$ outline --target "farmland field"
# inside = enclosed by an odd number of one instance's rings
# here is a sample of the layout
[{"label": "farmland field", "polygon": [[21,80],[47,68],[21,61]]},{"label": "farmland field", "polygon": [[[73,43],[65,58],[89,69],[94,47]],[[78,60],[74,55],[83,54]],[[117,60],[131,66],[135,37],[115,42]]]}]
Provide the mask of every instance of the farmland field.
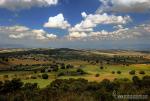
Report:
[{"label": "farmland field", "polygon": [[[73,50],[62,49],[58,50],[51,50],[51,49],[46,51],[40,50],[32,50],[30,54],[24,55],[26,53],[16,51],[16,54],[20,54],[20,55],[16,57],[13,49],[12,54],[9,50],[9,52],[1,52],[1,54],[7,56],[8,60],[3,62],[1,58],[0,68],[3,70],[0,73],[0,80],[10,80],[14,78],[19,78],[25,83],[38,83],[39,87],[41,87],[41,88],[45,87],[49,84],[56,79],[67,79],[72,78],[76,79],[79,78],[83,78],[89,81],[94,81],[99,82],[103,80],[104,79],[108,79],[112,81],[115,79],[120,79],[127,78],[131,80],[132,77],[136,75],[140,77],[141,78],[145,75],[150,75],[150,63],[149,65],[150,60],[148,59],[149,55],[148,53],[139,52],[135,51],[135,53],[132,51],[116,51],[116,52],[109,50],[111,51],[103,51]],[[56,71],[48,71],[53,63],[58,65],[58,70]],[[70,73],[75,72],[79,69],[81,69],[86,73],[82,75],[79,75],[73,74]],[[69,64],[73,66],[73,68],[66,69],[61,69],[61,63],[62,63],[66,66]],[[43,80],[42,75],[44,73],[48,74],[48,79],[44,79]],[[134,70],[136,74],[132,75],[128,72]],[[115,62],[114,63],[114,58],[115,57],[119,60]],[[140,74],[140,71],[144,71],[144,74]],[[34,53],[39,52],[38,55]],[[62,73],[64,74],[59,76],[59,74],[63,74]],[[55,59],[56,56],[59,57]],[[41,70],[44,69],[42,73]],[[117,73],[119,71],[122,73]],[[102,69],[100,68],[102,65]],[[65,72],[69,72],[68,74]],[[74,58],[72,59],[69,58]]]}]

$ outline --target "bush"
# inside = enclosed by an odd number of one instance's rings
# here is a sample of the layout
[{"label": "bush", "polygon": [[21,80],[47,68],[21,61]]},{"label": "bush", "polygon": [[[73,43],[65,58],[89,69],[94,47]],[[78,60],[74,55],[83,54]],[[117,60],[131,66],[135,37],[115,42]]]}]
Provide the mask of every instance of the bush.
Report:
[{"label": "bush", "polygon": [[84,74],[86,73],[81,69],[77,69],[77,73]]},{"label": "bush", "polygon": [[8,78],[9,76],[8,75],[4,75],[4,78]]},{"label": "bush", "polygon": [[95,77],[99,77],[99,74],[96,74]]},{"label": "bush", "polygon": [[63,63],[59,66],[61,66],[61,69],[65,69],[65,64]]},{"label": "bush", "polygon": [[144,76],[145,72],[144,71],[140,71],[139,74],[143,74]]},{"label": "bush", "polygon": [[63,76],[66,75],[62,72],[61,72],[57,75],[59,76]]},{"label": "bush", "polygon": [[32,79],[37,79],[37,77],[32,75],[31,78]]},{"label": "bush", "polygon": [[117,71],[117,74],[121,74],[121,71]]},{"label": "bush", "polygon": [[133,83],[137,85],[139,85],[141,82],[138,76],[133,76],[132,79]]},{"label": "bush", "polygon": [[73,65],[69,64],[67,65],[66,66],[67,69],[75,67]]},{"label": "bush", "polygon": [[41,73],[44,73],[45,71],[45,69],[41,69]]},{"label": "bush", "polygon": [[42,74],[42,78],[44,79],[48,79],[48,74]]},{"label": "bush", "polygon": [[101,65],[100,69],[104,69],[103,65],[102,67]]},{"label": "bush", "polygon": [[37,72],[35,69],[34,71],[35,75]]},{"label": "bush", "polygon": [[150,76],[144,76],[142,79],[142,84],[145,86],[150,86]]},{"label": "bush", "polygon": [[37,75],[38,78],[41,78],[41,75]]},{"label": "bush", "polygon": [[112,74],[115,74],[115,71],[112,71]]},{"label": "bush", "polygon": [[60,69],[58,67],[54,67],[53,70],[54,71],[56,72]]},{"label": "bush", "polygon": [[132,70],[128,73],[131,75],[135,75],[135,70]]},{"label": "bush", "polygon": [[2,93],[3,91],[4,95],[6,93],[15,91],[21,89],[22,85],[23,87],[23,81],[22,83],[20,79],[12,79],[11,81],[7,80],[4,82],[3,87],[1,90]]}]

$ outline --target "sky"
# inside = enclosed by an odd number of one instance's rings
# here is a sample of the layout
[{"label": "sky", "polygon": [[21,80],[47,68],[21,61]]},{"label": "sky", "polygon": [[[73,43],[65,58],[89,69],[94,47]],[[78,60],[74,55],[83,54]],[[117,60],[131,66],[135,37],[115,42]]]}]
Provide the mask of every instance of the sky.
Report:
[{"label": "sky", "polygon": [[65,48],[96,49],[150,49],[150,0],[0,0],[0,48]]}]

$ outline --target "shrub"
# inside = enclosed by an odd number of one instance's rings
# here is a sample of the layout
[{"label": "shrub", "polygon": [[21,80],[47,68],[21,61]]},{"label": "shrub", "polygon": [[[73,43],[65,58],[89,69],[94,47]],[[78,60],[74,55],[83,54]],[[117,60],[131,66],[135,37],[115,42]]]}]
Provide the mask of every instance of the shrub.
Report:
[{"label": "shrub", "polygon": [[137,85],[141,84],[140,83],[140,80],[138,76],[133,76],[132,79],[133,83]]},{"label": "shrub", "polygon": [[58,73],[58,76],[62,76],[66,75],[62,72]]},{"label": "shrub", "polygon": [[128,73],[131,75],[135,75],[135,70],[132,70]]},{"label": "shrub", "polygon": [[40,78],[41,78],[41,75],[36,75]]},{"label": "shrub", "polygon": [[56,72],[60,69],[58,67],[54,67],[53,70],[54,71]]},{"label": "shrub", "polygon": [[32,75],[31,78],[32,79],[37,79],[37,77]]},{"label": "shrub", "polygon": [[4,78],[8,78],[9,76],[8,75],[4,75]]},{"label": "shrub", "polygon": [[45,71],[45,69],[41,69],[41,73],[44,73]]},{"label": "shrub", "polygon": [[112,74],[115,74],[115,71],[112,71]]},{"label": "shrub", "polygon": [[140,71],[139,74],[145,74],[145,72],[144,71]]},{"label": "shrub", "polygon": [[37,72],[35,69],[34,71],[35,75]]},{"label": "shrub", "polygon": [[77,73],[84,74],[86,73],[81,69],[77,69]]},{"label": "shrub", "polygon": [[65,69],[65,64],[63,63],[59,66],[61,66],[61,69]]},{"label": "shrub", "polygon": [[61,69],[65,69],[65,65],[63,65],[62,64]]},{"label": "shrub", "polygon": [[150,86],[150,76],[144,76],[142,79],[142,84],[145,86]]},{"label": "shrub", "polygon": [[69,64],[67,65],[66,66],[67,69],[75,67],[73,65]]},{"label": "shrub", "polygon": [[104,69],[104,67],[102,66],[100,66],[100,69]]},{"label": "shrub", "polygon": [[117,74],[121,74],[121,71],[117,71]]},{"label": "shrub", "polygon": [[95,77],[99,77],[99,74],[96,74]]},{"label": "shrub", "polygon": [[44,79],[48,79],[48,74],[42,74],[42,78]]}]

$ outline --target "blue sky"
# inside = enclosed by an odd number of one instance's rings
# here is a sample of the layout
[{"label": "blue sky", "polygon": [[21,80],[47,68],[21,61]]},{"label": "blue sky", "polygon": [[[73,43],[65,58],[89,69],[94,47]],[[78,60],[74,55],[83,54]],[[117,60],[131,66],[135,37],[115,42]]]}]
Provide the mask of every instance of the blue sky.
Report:
[{"label": "blue sky", "polygon": [[[12,47],[10,48],[16,47],[20,48],[25,47],[57,47],[80,48],[100,48],[98,49],[105,48],[123,48],[121,46],[125,46],[124,48],[135,48],[134,46],[141,48],[140,45],[144,43],[145,48],[149,48],[150,30],[150,0],[141,0],[139,3],[139,0],[125,0],[127,1],[119,0],[12,0],[4,0],[0,2],[0,48],[7,47]],[[27,44],[26,42],[30,42],[32,44]],[[111,43],[120,43],[115,45]],[[140,44],[139,40],[142,40]]]}]

